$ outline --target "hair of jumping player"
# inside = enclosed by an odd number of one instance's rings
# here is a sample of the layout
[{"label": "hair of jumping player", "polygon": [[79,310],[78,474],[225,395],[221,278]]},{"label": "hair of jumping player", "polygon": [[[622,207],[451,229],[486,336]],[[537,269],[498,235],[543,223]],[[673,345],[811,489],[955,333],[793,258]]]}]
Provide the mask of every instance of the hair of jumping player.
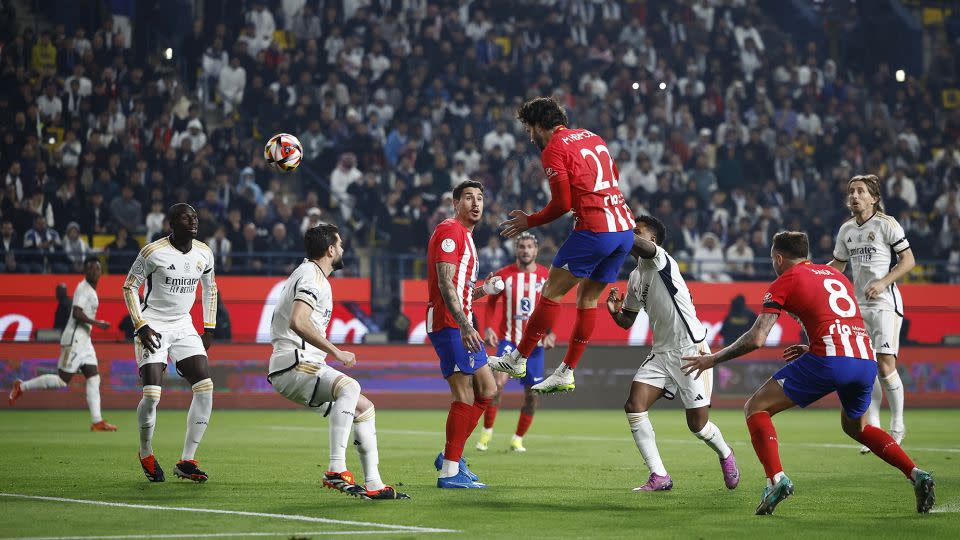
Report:
[{"label": "hair of jumping player", "polygon": [[167,212],[166,216],[171,223],[175,221],[181,214],[189,210],[194,210],[192,206],[186,203],[176,203],[169,208]]},{"label": "hair of jumping player", "polygon": [[655,238],[655,242],[658,246],[662,246],[666,238],[666,229],[665,224],[655,217],[650,215],[642,215],[635,218],[636,222],[645,224],[645,225],[653,230]]},{"label": "hair of jumping player", "polygon": [[326,255],[330,246],[335,246],[339,230],[337,226],[327,223],[322,223],[307,230],[304,235],[304,243],[306,254],[308,259],[313,260],[321,258]]},{"label": "hair of jumping player", "polygon": [[773,239],[773,250],[780,253],[789,259],[798,260],[807,259],[809,256],[809,240],[806,233],[797,231],[783,231],[776,234]]},{"label": "hair of jumping player", "polygon": [[83,263],[83,268],[86,269],[90,267],[91,265],[95,263],[100,264],[100,260],[96,257],[88,257],[90,258],[85,259]]},{"label": "hair of jumping player", "polygon": [[464,190],[468,188],[474,188],[479,189],[482,194],[484,192],[484,188],[482,183],[478,181],[474,180],[465,180],[459,184],[455,187],[452,194],[455,201],[459,201]]},{"label": "hair of jumping player", "polygon": [[528,126],[537,127],[544,129],[551,129],[558,126],[562,126],[566,127],[568,124],[568,118],[562,106],[553,97],[538,97],[523,103],[518,109],[516,115],[517,119],[522,123]]},{"label": "hair of jumping player", "polygon": [[862,182],[864,183],[869,194],[877,199],[875,206],[876,211],[882,213],[886,212],[884,210],[881,192],[880,181],[876,175],[870,174],[866,175],[858,175],[853,177],[848,183],[848,189],[853,182]]}]

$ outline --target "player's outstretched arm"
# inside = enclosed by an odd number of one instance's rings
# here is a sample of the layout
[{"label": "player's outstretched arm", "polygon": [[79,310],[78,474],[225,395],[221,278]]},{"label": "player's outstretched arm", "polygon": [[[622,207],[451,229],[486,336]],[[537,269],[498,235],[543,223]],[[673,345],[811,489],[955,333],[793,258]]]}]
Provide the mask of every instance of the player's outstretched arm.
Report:
[{"label": "player's outstretched arm", "polygon": [[734,342],[717,353],[697,356],[685,357],[681,358],[684,363],[681,367],[682,371],[688,375],[693,374],[697,379],[705,371],[720,363],[725,362],[744,355],[763,346],[769,333],[780,314],[766,313],[761,313],[751,328]]},{"label": "player's outstretched arm", "polygon": [[540,211],[529,216],[520,210],[515,210],[510,212],[511,219],[501,223],[502,230],[501,235],[508,238],[513,238],[527,230],[553,221],[569,212],[572,207],[572,202],[569,182],[563,177],[553,177],[550,183],[551,198],[547,205]]},{"label": "player's outstretched arm", "polygon": [[291,330],[308,343],[327,353],[347,367],[353,366],[356,361],[354,353],[341,350],[324,336],[311,319],[313,307],[301,300],[295,298],[293,305],[289,326]]},{"label": "player's outstretched arm", "polygon": [[86,315],[81,307],[75,304],[72,309],[72,316],[80,323],[92,326],[95,326],[101,329],[106,329],[110,327],[109,322],[92,319]]},{"label": "player's outstretched arm", "polygon": [[613,287],[610,291],[606,303],[608,311],[616,324],[622,328],[629,329],[635,322],[638,312],[630,310],[623,309],[623,305],[625,298],[625,294],[620,294],[618,287]]},{"label": "player's outstretched arm", "polygon": [[656,244],[635,234],[633,247],[630,253],[631,257],[636,258],[653,259],[656,254]]},{"label": "player's outstretched arm", "polygon": [[473,352],[478,351],[484,346],[480,335],[464,312],[457,292],[453,284],[456,267],[453,263],[437,262],[436,265],[440,292],[448,311],[455,320],[460,328],[462,341],[467,350]]}]

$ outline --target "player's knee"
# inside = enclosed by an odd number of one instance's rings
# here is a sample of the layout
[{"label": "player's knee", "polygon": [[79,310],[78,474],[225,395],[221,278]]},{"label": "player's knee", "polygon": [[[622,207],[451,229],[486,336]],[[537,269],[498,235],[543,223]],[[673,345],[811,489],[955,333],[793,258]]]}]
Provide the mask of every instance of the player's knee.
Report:
[{"label": "player's knee", "polygon": [[355,414],[356,412],[355,422],[363,421],[359,417],[369,410],[372,412],[374,408],[374,405],[371,400],[364,395],[360,394],[356,407]]},{"label": "player's knee", "polygon": [[160,400],[162,390],[160,386],[156,385],[144,385],[142,389],[142,396],[141,403],[148,406],[156,407]]},{"label": "player's knee", "polygon": [[343,375],[338,378],[334,383],[333,397],[336,399],[343,397],[357,396],[358,400],[361,392],[361,388],[358,382],[350,377]]},{"label": "player's knee", "polygon": [[760,411],[754,410],[754,404],[752,398],[748,399],[743,408],[744,414],[747,418],[753,414]]},{"label": "player's knee", "polygon": [[624,405],[624,409],[626,413],[638,413],[647,412],[648,408],[640,400],[634,399],[628,399]]}]

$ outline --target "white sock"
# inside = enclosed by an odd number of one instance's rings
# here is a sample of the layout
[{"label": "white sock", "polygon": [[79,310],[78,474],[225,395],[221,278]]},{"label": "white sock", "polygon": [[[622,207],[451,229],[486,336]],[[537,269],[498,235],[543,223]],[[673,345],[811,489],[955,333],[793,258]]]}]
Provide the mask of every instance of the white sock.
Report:
[{"label": "white sock", "polygon": [[482,433],[490,435],[492,437],[493,432],[493,428],[482,428]]},{"label": "white sock", "polygon": [[784,476],[784,472],[777,472],[772,479],[768,479],[770,480],[770,484],[768,485],[772,485],[778,482]]},{"label": "white sock", "polygon": [[354,380],[345,376],[339,380],[333,393],[336,397],[330,413],[329,438],[329,447],[330,457],[328,471],[337,473],[347,471],[345,455],[346,448],[349,442],[352,424],[355,417],[355,411],[361,392],[360,385]]},{"label": "white sock", "polygon": [[21,383],[21,390],[25,392],[27,391],[51,389],[56,389],[66,387],[67,383],[62,380],[59,375],[53,374],[46,374],[28,380]]},{"label": "white sock", "polygon": [[154,385],[145,385],[142,390],[144,394],[138,405],[137,410],[140,439],[140,457],[143,458],[153,454],[152,443],[152,439],[156,422],[156,411],[161,395],[161,387]]},{"label": "white sock", "polygon": [[440,475],[441,478],[451,477],[457,475],[459,472],[459,461],[452,461],[444,459],[443,462]]},{"label": "white sock", "polygon": [[700,432],[695,433],[696,437],[704,442],[717,453],[720,458],[724,459],[728,457],[732,451],[725,441],[721,432],[717,426],[709,420]]},{"label": "white sock", "polygon": [[511,438],[511,441],[521,441],[522,444],[522,436],[519,436],[515,434],[513,434]]},{"label": "white sock", "polygon": [[566,363],[561,363],[556,370],[555,373],[559,375],[564,375],[568,372],[572,374],[574,370],[574,368],[569,367]]},{"label": "white sock", "polygon": [[628,422],[636,444],[643,458],[645,463],[651,472],[660,476],[664,476],[667,474],[657,448],[656,443],[654,430],[648,418],[648,411],[638,413],[627,413]]},{"label": "white sock", "polygon": [[212,412],[213,392],[214,385],[211,379],[207,378],[192,385],[193,397],[188,412],[185,439],[181,460],[194,460],[195,454],[207,427]]},{"label": "white sock", "polygon": [[904,391],[901,379],[898,372],[895,369],[888,377],[879,378],[886,393],[890,408],[891,414],[890,427],[891,431],[898,431],[902,432],[904,429],[903,415],[904,399]]},{"label": "white sock", "polygon": [[92,423],[102,422],[100,393],[99,391],[101,379],[98,374],[86,379],[86,397],[91,417]]},{"label": "white sock", "polygon": [[880,425],[880,408],[882,400],[882,393],[879,381],[879,379],[875,379],[875,381],[871,396],[871,402],[866,413],[866,420],[868,425],[879,427]]},{"label": "white sock", "polygon": [[355,442],[360,459],[364,474],[364,484],[367,490],[376,491],[385,488],[380,476],[378,465],[379,460],[377,442],[375,422],[375,410],[373,406],[363,412],[354,419],[353,430]]}]

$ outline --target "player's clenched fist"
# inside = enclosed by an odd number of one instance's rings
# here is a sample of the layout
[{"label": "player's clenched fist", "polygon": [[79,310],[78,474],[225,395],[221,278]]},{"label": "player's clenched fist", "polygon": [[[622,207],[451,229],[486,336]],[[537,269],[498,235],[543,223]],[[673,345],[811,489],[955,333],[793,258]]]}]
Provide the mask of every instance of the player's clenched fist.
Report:
[{"label": "player's clenched fist", "polygon": [[610,313],[615,314],[620,312],[625,298],[625,294],[620,294],[618,287],[613,287],[610,291],[607,298],[607,306]]}]

